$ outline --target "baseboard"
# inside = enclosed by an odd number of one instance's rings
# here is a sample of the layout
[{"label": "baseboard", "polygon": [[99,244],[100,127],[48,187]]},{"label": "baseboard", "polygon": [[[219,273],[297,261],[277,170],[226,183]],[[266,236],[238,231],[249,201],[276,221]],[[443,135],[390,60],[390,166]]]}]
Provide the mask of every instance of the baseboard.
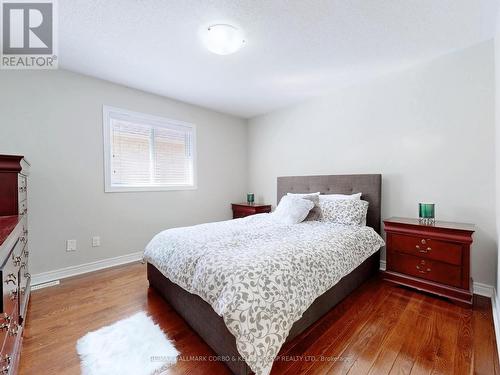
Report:
[{"label": "baseboard", "polygon": [[70,277],[95,271],[111,267],[139,261],[142,259],[143,251],[129,254],[101,260],[84,264],[41,273],[32,275],[31,285],[34,286]]},{"label": "baseboard", "polygon": [[[492,298],[492,304],[493,302],[493,298],[495,295],[495,289],[493,286],[477,282],[473,282],[473,293],[479,295],[487,297]],[[385,271],[386,269],[386,261],[384,260],[380,260],[380,270]]]},{"label": "baseboard", "polygon": [[477,282],[473,282],[473,290],[474,294],[475,294],[491,298],[493,304],[493,299],[495,295],[495,289],[493,286]]},{"label": "baseboard", "polygon": [[380,260],[380,269],[381,271],[385,271],[386,269],[386,261],[384,260]]},{"label": "baseboard", "polygon": [[31,287],[31,291],[34,291],[40,289],[56,286],[60,284],[60,281],[58,280],[54,280],[56,281],[53,281],[42,283],[36,285],[32,285]]}]

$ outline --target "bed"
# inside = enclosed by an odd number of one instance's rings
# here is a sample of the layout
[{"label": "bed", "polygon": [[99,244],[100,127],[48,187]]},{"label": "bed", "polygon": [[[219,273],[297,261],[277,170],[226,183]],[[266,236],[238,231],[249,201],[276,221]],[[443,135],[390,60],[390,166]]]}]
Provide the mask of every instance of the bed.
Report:
[{"label": "bed", "polygon": [[[257,374],[268,374],[272,365],[272,357],[276,355],[283,342],[290,341],[310,326],[379,269],[379,249],[383,242],[375,243],[373,232],[380,233],[381,174],[367,175],[343,175],[279,177],[277,181],[277,195],[278,201],[289,192],[303,193],[312,192],[348,194],[362,192],[362,199],[368,201],[367,228],[356,230],[335,227],[330,228],[318,223],[302,223],[293,228],[272,226],[266,213],[238,221],[207,224],[200,226],[170,230],[154,238],[146,252],[148,281],[206,342],[236,375],[251,374],[253,368]],[[279,252],[284,264],[290,263],[298,283],[290,289],[295,296],[288,301],[278,298],[282,291],[275,291],[290,278],[278,276],[273,284],[262,276],[275,275],[275,269],[282,264],[275,259],[268,260],[267,250]],[[298,248],[304,237],[310,236],[311,244],[315,241],[317,236],[320,244],[329,244],[338,250],[345,246],[353,246],[362,261],[354,264],[350,255],[342,258],[347,251],[330,252],[321,250],[321,245],[313,251],[323,255],[320,260],[310,258],[310,250]],[[322,259],[329,256],[339,258],[338,263],[346,265],[338,271],[331,269],[320,275],[307,270],[325,268],[333,259]],[[245,268],[245,262],[259,264],[258,270],[269,267],[254,279],[247,277],[255,274]],[[302,279],[304,283],[314,283],[314,293],[301,285]],[[177,249],[173,255],[162,250],[162,246]],[[369,245],[363,247],[355,245],[360,238]],[[235,276],[229,282],[233,263]],[[238,279],[244,270],[246,279]],[[271,320],[269,316],[274,314],[280,318]],[[210,268],[209,276],[202,271]],[[201,257],[200,253],[212,255]],[[241,250],[241,255],[233,253]],[[258,252],[252,252],[258,246]],[[241,301],[242,294],[246,300]],[[365,249],[372,246],[371,251]]]}]

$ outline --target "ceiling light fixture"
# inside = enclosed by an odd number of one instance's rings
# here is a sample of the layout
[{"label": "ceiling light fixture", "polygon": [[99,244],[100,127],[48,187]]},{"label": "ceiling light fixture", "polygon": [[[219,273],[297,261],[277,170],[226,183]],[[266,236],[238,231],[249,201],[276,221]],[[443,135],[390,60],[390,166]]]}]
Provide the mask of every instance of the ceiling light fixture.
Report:
[{"label": "ceiling light fixture", "polygon": [[226,55],[234,53],[240,49],[244,44],[245,42],[243,34],[237,27],[227,24],[215,24],[208,27],[203,34],[204,42],[208,50],[216,54],[222,55]]}]

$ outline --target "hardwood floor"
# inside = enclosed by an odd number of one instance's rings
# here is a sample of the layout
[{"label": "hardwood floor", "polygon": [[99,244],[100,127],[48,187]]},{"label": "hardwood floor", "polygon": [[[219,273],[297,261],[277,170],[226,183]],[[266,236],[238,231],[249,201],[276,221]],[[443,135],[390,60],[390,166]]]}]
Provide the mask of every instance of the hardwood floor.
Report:
[{"label": "hardwood floor", "polygon": [[[272,374],[500,374],[489,298],[476,297],[473,310],[462,308],[440,299],[406,289],[395,287],[375,278],[368,281],[308,330],[282,348],[280,359],[274,365]],[[148,288],[145,265],[133,264],[63,280],[60,286],[38,290],[32,293],[22,351],[20,374],[80,374],[79,361],[75,348],[76,340],[89,331],[95,330],[142,310],[146,310],[174,342],[183,357],[214,354],[211,350],[184,322],[154,290]],[[197,362],[180,360],[174,367],[167,370],[165,374],[230,374],[225,365],[215,362]]]}]

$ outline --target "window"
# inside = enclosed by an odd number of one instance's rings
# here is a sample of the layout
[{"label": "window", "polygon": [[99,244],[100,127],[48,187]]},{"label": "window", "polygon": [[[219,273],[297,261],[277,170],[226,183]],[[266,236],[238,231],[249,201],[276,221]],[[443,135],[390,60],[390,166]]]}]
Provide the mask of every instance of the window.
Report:
[{"label": "window", "polygon": [[195,125],[167,119],[110,107],[104,105],[103,112],[103,121],[105,172],[105,192],[175,190],[192,189],[196,188],[196,132]]}]

